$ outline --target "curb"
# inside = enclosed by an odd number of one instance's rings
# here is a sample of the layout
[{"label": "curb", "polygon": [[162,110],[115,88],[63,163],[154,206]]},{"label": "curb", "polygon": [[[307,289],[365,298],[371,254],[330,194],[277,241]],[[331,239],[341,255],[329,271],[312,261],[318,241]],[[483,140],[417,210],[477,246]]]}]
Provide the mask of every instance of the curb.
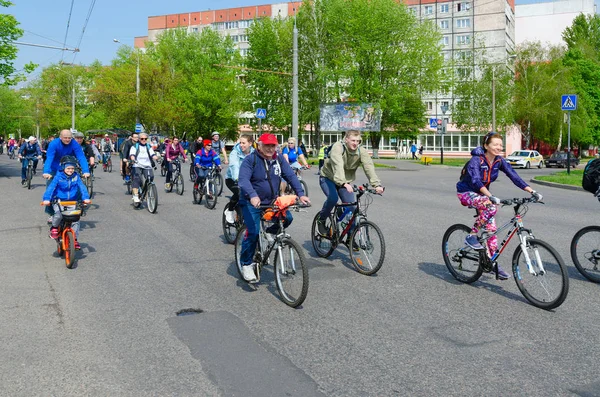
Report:
[{"label": "curb", "polygon": [[582,187],[570,185],[561,184],[552,182],[537,180],[536,180],[532,178],[530,181],[531,182],[541,185],[570,190],[581,191],[586,191]]}]

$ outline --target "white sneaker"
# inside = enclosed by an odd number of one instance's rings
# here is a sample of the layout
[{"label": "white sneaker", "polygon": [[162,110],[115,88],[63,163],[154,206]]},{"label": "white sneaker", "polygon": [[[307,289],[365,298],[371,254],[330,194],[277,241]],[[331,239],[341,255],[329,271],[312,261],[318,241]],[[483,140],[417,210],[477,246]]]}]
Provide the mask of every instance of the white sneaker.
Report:
[{"label": "white sneaker", "polygon": [[245,280],[250,283],[255,282],[257,281],[256,277],[255,270],[254,271],[255,265],[253,264],[249,265],[242,266],[242,274]]},{"label": "white sneaker", "polygon": [[236,223],[235,222],[235,220],[234,211],[228,210],[225,211],[225,216],[227,223],[232,224]]},{"label": "white sneaker", "polygon": [[171,185],[170,183],[166,183],[165,186],[165,190],[170,190],[171,186]]},{"label": "white sneaker", "polygon": [[133,198],[134,203],[140,203],[140,200],[138,195],[133,195],[132,200]]}]

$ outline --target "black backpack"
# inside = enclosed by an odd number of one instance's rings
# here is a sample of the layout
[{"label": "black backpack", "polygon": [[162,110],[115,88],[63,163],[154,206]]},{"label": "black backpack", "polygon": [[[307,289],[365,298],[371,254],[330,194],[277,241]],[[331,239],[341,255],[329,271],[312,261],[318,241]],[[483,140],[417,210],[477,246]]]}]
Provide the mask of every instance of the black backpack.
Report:
[{"label": "black backpack", "polygon": [[[338,143],[336,142],[324,148],[324,160],[329,158],[329,155],[332,148],[335,143]],[[342,143],[343,150],[342,155],[345,153],[346,147],[344,143]],[[360,155],[360,147],[359,145],[358,152]]]},{"label": "black backpack", "polygon": [[592,193],[596,193],[600,186],[600,159],[591,159],[587,164],[584,169],[582,181],[582,187],[587,191]]}]

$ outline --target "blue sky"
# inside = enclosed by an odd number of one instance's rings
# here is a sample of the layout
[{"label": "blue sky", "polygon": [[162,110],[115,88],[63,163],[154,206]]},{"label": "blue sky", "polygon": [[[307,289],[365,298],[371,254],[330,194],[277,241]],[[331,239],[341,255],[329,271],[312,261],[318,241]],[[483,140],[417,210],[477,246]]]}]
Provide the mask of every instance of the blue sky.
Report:
[{"label": "blue sky", "polygon": [[[114,37],[128,45],[133,45],[133,37],[147,35],[147,17],[152,16],[256,5],[280,3],[285,1],[253,0],[177,0],[173,1],[157,0],[74,0],[69,29],[65,45],[70,48],[76,47],[81,37],[80,52],[75,54],[58,50],[19,45],[19,56],[14,66],[20,69],[29,61],[39,64],[41,68],[61,61],[87,65],[97,59],[103,64],[109,64],[114,57],[119,44],[113,42]],[[0,8],[0,13],[9,13],[16,17],[26,34],[18,41],[60,47],[64,43],[72,0],[11,0],[15,5],[8,8]],[[82,32],[91,4],[95,2],[82,38]],[[536,0],[517,0],[517,4],[536,2]],[[597,6],[600,0],[596,0]]]}]

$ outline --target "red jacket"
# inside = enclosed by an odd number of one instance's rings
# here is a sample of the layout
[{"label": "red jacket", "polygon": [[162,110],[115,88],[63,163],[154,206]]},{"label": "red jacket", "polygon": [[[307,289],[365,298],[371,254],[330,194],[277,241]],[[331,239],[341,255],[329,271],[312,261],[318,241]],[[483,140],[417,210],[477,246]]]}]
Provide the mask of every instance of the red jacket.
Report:
[{"label": "red jacket", "polygon": [[165,155],[166,159],[173,160],[177,158],[180,154],[185,160],[185,152],[181,144],[178,144],[177,148],[175,149],[174,150],[171,143],[166,146],[165,153]]}]

